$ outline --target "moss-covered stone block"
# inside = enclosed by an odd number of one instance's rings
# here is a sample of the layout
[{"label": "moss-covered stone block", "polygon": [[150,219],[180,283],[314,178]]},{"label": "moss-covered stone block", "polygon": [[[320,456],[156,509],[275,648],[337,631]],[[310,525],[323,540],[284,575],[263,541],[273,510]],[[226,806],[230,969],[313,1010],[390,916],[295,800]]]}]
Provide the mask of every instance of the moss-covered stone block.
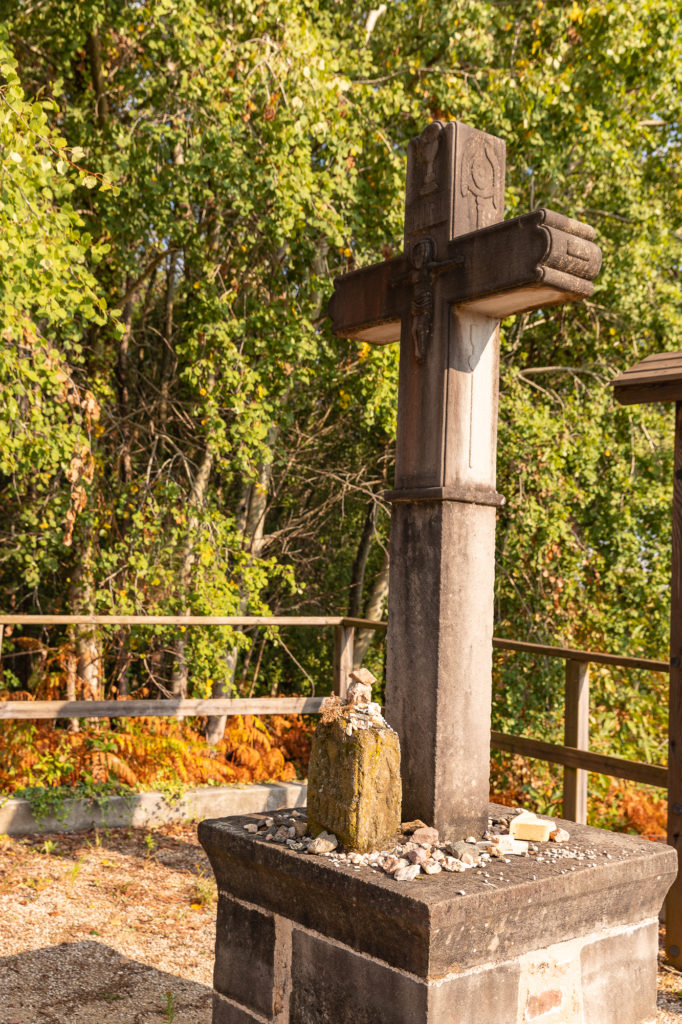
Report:
[{"label": "moss-covered stone block", "polygon": [[311,834],[316,835],[323,831],[332,832],[342,844],[352,850],[363,852],[385,848],[400,828],[402,799],[399,738],[390,727],[358,729],[350,733],[346,713],[329,723],[319,722],[314,736],[308,774],[308,823]]}]

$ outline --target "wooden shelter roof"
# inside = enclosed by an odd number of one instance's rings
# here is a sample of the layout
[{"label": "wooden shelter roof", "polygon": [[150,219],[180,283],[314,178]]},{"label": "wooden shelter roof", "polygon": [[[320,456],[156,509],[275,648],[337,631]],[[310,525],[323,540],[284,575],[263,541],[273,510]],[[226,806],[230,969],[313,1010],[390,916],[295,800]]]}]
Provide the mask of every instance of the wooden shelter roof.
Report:
[{"label": "wooden shelter roof", "polygon": [[610,383],[614,390],[616,399],[622,404],[644,404],[654,402],[669,402],[682,400],[682,351],[664,352],[651,355],[613,379]]}]

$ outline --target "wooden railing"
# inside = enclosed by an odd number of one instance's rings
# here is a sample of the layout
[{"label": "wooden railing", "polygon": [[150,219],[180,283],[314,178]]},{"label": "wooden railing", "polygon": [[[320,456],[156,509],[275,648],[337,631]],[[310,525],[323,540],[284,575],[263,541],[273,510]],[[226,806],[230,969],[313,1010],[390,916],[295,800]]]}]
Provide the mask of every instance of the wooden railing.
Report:
[{"label": "wooden railing", "polygon": [[669,664],[665,661],[493,638],[493,648],[564,659],[565,663],[564,732],[564,745],[559,745],[524,737],[492,731],[491,744],[494,748],[564,766],[563,817],[569,820],[585,824],[587,815],[588,771],[646,784],[667,788],[667,767],[617,757],[589,751],[589,664],[600,664],[627,668],[669,673]]},{"label": "wooden railing", "polygon": [[[664,661],[493,638],[493,648],[563,659],[566,664],[564,744],[560,745],[496,731],[491,732],[492,748],[564,766],[563,817],[581,823],[586,822],[588,773],[592,772],[667,788],[667,767],[589,751],[589,665],[598,664],[668,673],[670,664]],[[220,715],[318,713],[323,698],[267,698],[122,700],[100,701],[0,701],[0,719],[39,719],[106,718],[160,716],[215,716]],[[348,676],[353,666],[353,654],[356,629],[386,631],[386,622],[331,616],[152,616],[133,615],[85,616],[63,615],[0,615],[0,646],[4,628],[9,625],[92,625],[109,626],[138,625],[197,626],[201,625],[243,627],[263,626],[334,627],[333,691],[344,696]]]}]

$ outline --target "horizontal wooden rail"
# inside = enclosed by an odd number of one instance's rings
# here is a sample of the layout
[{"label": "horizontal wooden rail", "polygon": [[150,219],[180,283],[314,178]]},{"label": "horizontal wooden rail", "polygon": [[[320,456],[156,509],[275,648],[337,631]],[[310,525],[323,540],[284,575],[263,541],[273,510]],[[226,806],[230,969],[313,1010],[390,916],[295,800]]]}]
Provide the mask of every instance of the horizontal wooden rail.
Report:
[{"label": "horizontal wooden rail", "polygon": [[669,672],[670,666],[668,661],[626,656],[569,648],[552,646],[504,639],[493,637],[493,647],[499,649],[553,657],[576,661],[648,670],[658,672]]},{"label": "horizontal wooden rail", "polygon": [[367,629],[386,629],[386,623],[370,620],[347,618],[339,616],[211,616],[189,615],[179,616],[163,615],[77,615],[0,614],[0,626],[13,625],[153,625],[182,626],[194,625],[219,626],[312,626],[319,627],[344,625]]},{"label": "horizontal wooden rail", "polygon": [[247,714],[259,715],[304,713],[309,714],[318,713],[323,698],[303,697],[285,698],[173,699],[90,701],[0,701],[0,719],[26,720],[45,719],[193,716],[231,716]]},{"label": "horizontal wooden rail", "polygon": [[574,748],[504,733],[491,731],[491,746],[496,749],[574,768],[661,787],[667,787],[668,771],[666,767],[634,761]]},{"label": "horizontal wooden rail", "polygon": [[351,628],[368,629],[378,631],[387,631],[387,621],[377,620],[371,620],[348,617],[343,617],[340,624],[345,627]]},{"label": "horizontal wooden rail", "polygon": [[[270,714],[319,713],[323,698],[303,697],[286,698],[180,699],[87,701],[0,701],[0,719],[24,720],[39,719],[150,717]],[[492,731],[490,744],[496,749],[571,767],[662,787],[667,786],[667,768],[648,764],[504,733]]]},{"label": "horizontal wooden rail", "polygon": [[[194,625],[244,627],[252,626],[333,627],[339,626],[380,631],[387,631],[387,621],[337,616],[210,616],[188,615],[180,616],[158,615],[74,615],[0,614],[0,626],[13,625],[100,625],[104,626],[131,625],[150,625],[185,626]],[[493,647],[499,649],[594,663],[664,672],[669,672],[669,663],[665,661],[525,642],[493,637]]]}]

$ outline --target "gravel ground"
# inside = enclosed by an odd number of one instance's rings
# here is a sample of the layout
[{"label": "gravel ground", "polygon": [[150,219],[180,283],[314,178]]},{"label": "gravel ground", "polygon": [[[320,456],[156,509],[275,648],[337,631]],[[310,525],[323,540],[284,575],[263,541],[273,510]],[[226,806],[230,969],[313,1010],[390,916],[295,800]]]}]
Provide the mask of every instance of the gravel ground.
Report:
[{"label": "gravel ground", "polygon": [[[153,829],[115,829],[17,839],[0,836],[0,990],[0,1024],[121,1024],[210,1024],[216,892],[210,867],[196,839],[196,826],[175,824]],[[682,974],[660,961],[657,1024],[682,1024]]]},{"label": "gravel ground", "polygon": [[0,838],[0,888],[2,907],[0,926],[0,974],[3,997],[0,1001],[0,1024],[83,1024],[105,1020],[110,1024],[210,1024],[215,915],[215,887],[208,863],[196,840],[196,827],[172,825],[152,830],[120,829],[18,839]]}]

